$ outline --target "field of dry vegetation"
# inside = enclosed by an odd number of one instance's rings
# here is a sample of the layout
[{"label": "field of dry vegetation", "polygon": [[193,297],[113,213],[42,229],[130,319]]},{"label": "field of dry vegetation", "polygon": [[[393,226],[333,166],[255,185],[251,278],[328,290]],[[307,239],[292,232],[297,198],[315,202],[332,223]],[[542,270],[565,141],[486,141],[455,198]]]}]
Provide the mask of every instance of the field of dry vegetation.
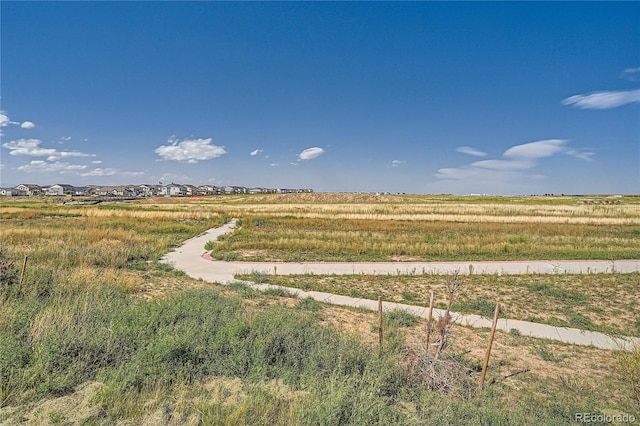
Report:
[{"label": "field of dry vegetation", "polygon": [[[263,293],[241,286],[226,287],[192,279],[158,262],[161,256],[185,240],[237,216],[242,226],[215,246],[213,256],[227,259],[340,260],[640,258],[640,197],[623,198],[620,205],[576,205],[576,198],[378,196],[358,194],[290,194],[281,196],[214,197],[186,199],[154,199],[116,204],[81,205],[57,199],[3,200],[0,209],[0,426],[29,420],[35,424],[518,424],[571,424],[574,412],[629,413],[640,419],[640,350],[629,354],[565,345],[508,333],[497,334],[485,391],[477,393],[477,379],[488,331],[456,327],[448,359],[462,376],[448,388],[434,391],[407,368],[407,357],[420,351],[426,323],[411,316],[385,313],[385,346],[378,351],[375,314],[292,299],[286,292]],[[468,276],[456,305],[457,310],[485,314],[500,300],[508,317],[640,336],[640,274],[570,276]],[[311,288],[425,305],[431,288],[441,295],[447,276],[314,276],[262,277],[290,287]],[[25,255],[29,257],[23,278],[21,274]]]},{"label": "field of dry vegetation", "polygon": [[263,198],[249,198],[235,203],[227,202],[222,206],[226,215],[241,218],[241,227],[216,247],[211,256],[225,260],[282,261],[387,261],[561,259],[620,259],[640,257],[640,206],[634,197],[626,205],[578,205],[574,198],[550,198],[530,199],[522,197],[476,199],[461,197],[449,199],[388,196],[387,201],[374,202],[370,199],[357,198],[363,202],[302,202],[298,199],[311,200],[314,194],[304,194],[304,197],[277,197],[291,202],[277,202]]}]

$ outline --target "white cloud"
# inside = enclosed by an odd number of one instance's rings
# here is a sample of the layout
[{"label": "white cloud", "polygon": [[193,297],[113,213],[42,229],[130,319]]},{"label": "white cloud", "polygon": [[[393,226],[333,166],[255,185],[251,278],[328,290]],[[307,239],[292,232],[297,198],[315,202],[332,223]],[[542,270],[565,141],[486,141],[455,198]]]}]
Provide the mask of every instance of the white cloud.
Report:
[{"label": "white cloud", "polygon": [[391,163],[391,167],[397,167],[401,165],[406,163],[406,161],[397,160],[393,160]]},{"label": "white cloud", "polygon": [[48,156],[52,155],[56,153],[56,149],[52,148],[44,148],[40,147],[41,141],[37,139],[18,139],[20,140],[11,141],[3,144],[2,146],[10,150],[10,155],[18,156],[22,155],[31,156]]},{"label": "white cloud", "polygon": [[18,139],[20,140],[11,141],[3,144],[2,146],[10,150],[9,154],[15,156],[24,156],[47,157],[47,160],[51,161],[55,161],[62,158],[73,157],[91,157],[96,155],[73,151],[59,151],[53,148],[44,148],[39,145],[43,142],[37,139]]},{"label": "white cloud", "polygon": [[567,140],[557,139],[552,139],[548,140],[544,140],[518,145],[511,148],[504,152],[503,156],[508,158],[525,159],[535,159],[549,157],[558,152],[562,151],[564,146],[567,142]]},{"label": "white cloud", "polygon": [[483,160],[472,163],[471,166],[475,167],[479,167],[484,169],[501,170],[518,170],[527,169],[531,168],[535,166],[535,162],[531,161],[513,160]]},{"label": "white cloud", "polygon": [[[35,127],[34,123],[30,121],[25,121],[22,123],[14,121],[11,121],[9,117],[6,112],[7,111],[0,111],[0,127],[5,127],[11,125],[19,125],[24,129],[31,129]],[[4,133],[0,132],[0,136]]]},{"label": "white cloud", "polygon": [[272,167],[276,167],[280,165],[277,163],[271,163],[270,166]]},{"label": "white cloud", "polygon": [[95,160],[91,162],[94,164],[100,164],[104,161],[100,160]]},{"label": "white cloud", "polygon": [[562,101],[563,104],[583,109],[609,109],[625,105],[626,104],[640,102],[640,89],[625,91],[608,91],[596,92],[591,94],[575,95],[567,98]]},{"label": "white cloud", "polygon": [[260,153],[264,151],[261,149],[257,149],[253,151],[249,154],[252,156],[255,156]]},{"label": "white cloud", "polygon": [[630,68],[626,69],[622,72],[621,77],[626,79],[630,81],[638,81],[640,78],[640,67],[636,67],[638,68]]},{"label": "white cloud", "polygon": [[171,144],[159,146],[155,151],[163,160],[183,161],[189,163],[196,163],[199,161],[210,160],[221,156],[227,153],[223,146],[217,146],[212,144],[212,138],[202,139],[186,139],[181,141],[171,138],[167,141]]},{"label": "white cloud", "polygon": [[469,155],[480,157],[483,157],[487,155],[485,152],[476,149],[472,147],[464,146],[462,146],[455,149],[457,150],[455,151]]},{"label": "white cloud", "polygon": [[309,160],[314,159],[320,156],[324,153],[324,149],[317,147],[312,147],[302,151],[298,156],[300,161],[301,160]]},{"label": "white cloud", "polygon": [[438,179],[447,180],[457,180],[475,182],[491,182],[504,179],[508,176],[513,176],[515,173],[507,171],[486,169],[469,166],[460,166],[462,167],[450,168],[445,168],[439,169],[435,175]]},{"label": "white cloud", "polygon": [[[563,153],[589,162],[594,153],[584,148],[572,149],[567,148],[568,141],[561,139],[548,139],[513,146],[504,152],[502,158],[482,160],[458,167],[440,168],[434,176],[445,185],[441,188],[447,187],[458,192],[486,192],[490,193],[517,192],[524,190],[529,186],[528,181],[544,179],[544,175],[532,172],[542,159],[550,157],[559,153]],[[436,188],[435,183],[431,188]]]},{"label": "white cloud", "polygon": [[118,169],[108,168],[96,168],[85,173],[81,173],[81,176],[112,176],[118,173]]},{"label": "white cloud", "polygon": [[0,127],[4,127],[10,124],[11,124],[11,122],[9,118],[4,111],[0,111]]},{"label": "white cloud", "polygon": [[34,160],[27,164],[18,167],[17,169],[22,171],[29,172],[46,172],[75,173],[86,169],[86,165],[78,165],[72,164],[65,162],[50,162],[39,160]]},{"label": "white cloud", "polygon": [[596,155],[594,154],[596,153],[583,148],[579,149],[571,149],[565,152],[565,154],[575,157],[585,161],[594,161],[592,157],[592,156]]}]

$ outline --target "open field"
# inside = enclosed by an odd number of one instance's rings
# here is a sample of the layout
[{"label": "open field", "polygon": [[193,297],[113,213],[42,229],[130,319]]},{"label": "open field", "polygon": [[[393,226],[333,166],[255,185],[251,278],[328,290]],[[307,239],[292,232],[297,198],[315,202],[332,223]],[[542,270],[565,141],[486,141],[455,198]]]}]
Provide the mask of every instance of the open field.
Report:
[{"label": "open field", "polygon": [[[578,205],[575,197],[502,197],[380,196],[349,194],[337,194],[332,203],[328,194],[288,194],[279,196],[220,197],[221,201],[197,205],[196,209],[217,209],[228,216],[241,218],[241,228],[218,245],[211,256],[223,260],[274,261],[386,261],[560,259],[619,259],[640,257],[640,197],[625,197],[620,205]],[[173,200],[172,208],[188,210],[190,205]]]},{"label": "open field", "polygon": [[[379,355],[374,313],[331,307],[307,300],[300,301],[275,292],[265,294],[240,286],[224,287],[193,280],[157,262],[162,255],[185,240],[237,216],[246,232],[259,217],[294,224],[297,219],[273,217],[271,212],[242,213],[242,208],[268,204],[262,199],[247,197],[199,200],[146,200],[134,203],[90,206],[62,206],[51,201],[3,201],[1,208],[0,353],[0,424],[13,424],[20,419],[33,419],[35,423],[65,424],[74,418],[81,424],[151,423],[260,424],[425,424],[531,424],[531,418],[542,424],[570,424],[575,412],[630,413],[640,419],[640,394],[633,391],[638,375],[633,358],[621,362],[624,354],[533,339],[508,333],[497,333],[485,392],[476,394],[478,372],[488,331],[454,327],[455,342],[448,355],[464,373],[449,391],[433,391],[418,383],[407,368],[408,356],[419,352],[426,324],[410,317],[385,314],[385,345]],[[632,332],[637,321],[638,274],[531,277],[468,277],[460,301],[473,311],[504,296],[508,315],[534,316],[543,321],[582,321],[586,325]],[[289,277],[308,285],[330,285],[341,291],[375,292],[421,305],[428,290],[442,285],[441,277]],[[606,241],[626,241],[626,251],[635,247],[630,236],[640,227],[632,216],[630,224],[574,224],[591,228],[583,233],[585,241],[601,241],[603,252],[616,249]],[[23,256],[29,256],[23,284],[18,286]],[[385,226],[394,220],[365,220]],[[540,306],[551,300],[558,310]],[[607,217],[628,220],[620,212]],[[629,355],[640,359],[640,350]],[[337,212],[327,208],[327,217]]]}]

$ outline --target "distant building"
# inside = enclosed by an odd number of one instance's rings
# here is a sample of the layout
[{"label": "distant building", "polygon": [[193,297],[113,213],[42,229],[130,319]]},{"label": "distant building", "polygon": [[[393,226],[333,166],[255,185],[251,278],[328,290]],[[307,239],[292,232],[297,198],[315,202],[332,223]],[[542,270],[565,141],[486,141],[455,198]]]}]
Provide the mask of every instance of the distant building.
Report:
[{"label": "distant building", "polygon": [[20,184],[15,187],[16,190],[22,191],[28,196],[36,196],[43,195],[43,190],[41,186],[34,184]]},{"label": "distant building", "polygon": [[0,196],[8,197],[17,196],[25,196],[27,195],[25,191],[20,190],[16,188],[0,188]]}]

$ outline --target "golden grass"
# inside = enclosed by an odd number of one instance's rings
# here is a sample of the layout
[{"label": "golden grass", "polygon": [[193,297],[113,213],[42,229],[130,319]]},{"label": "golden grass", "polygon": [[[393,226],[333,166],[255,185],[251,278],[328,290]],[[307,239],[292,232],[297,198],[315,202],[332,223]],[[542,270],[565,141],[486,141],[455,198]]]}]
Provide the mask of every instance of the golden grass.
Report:
[{"label": "golden grass", "polygon": [[547,223],[570,224],[635,225],[640,224],[640,205],[583,205],[579,206],[555,205],[468,204],[433,203],[427,204],[395,204],[391,203],[335,204],[274,204],[264,203],[254,204],[247,201],[243,204],[237,203],[216,206],[230,215],[241,217],[247,215],[263,215],[277,217],[293,216],[299,218],[326,218],[346,220],[371,220],[386,221],[390,220],[413,221],[445,221],[475,223]]},{"label": "golden grass", "polygon": [[[332,261],[486,260],[539,259],[598,259],[637,258],[640,254],[640,225],[609,225],[542,223],[483,223],[471,222],[364,220],[319,218],[278,217],[266,216],[247,216],[241,221],[242,226],[215,248],[213,255],[219,257],[234,254],[245,259],[275,261],[279,260]],[[245,254],[261,250],[260,259]]]},{"label": "golden grass", "polygon": [[121,217],[145,219],[208,219],[218,217],[220,213],[208,211],[152,211],[118,210],[110,210],[93,208],[91,209],[82,210],[81,212],[84,216],[101,218],[108,217]]}]

